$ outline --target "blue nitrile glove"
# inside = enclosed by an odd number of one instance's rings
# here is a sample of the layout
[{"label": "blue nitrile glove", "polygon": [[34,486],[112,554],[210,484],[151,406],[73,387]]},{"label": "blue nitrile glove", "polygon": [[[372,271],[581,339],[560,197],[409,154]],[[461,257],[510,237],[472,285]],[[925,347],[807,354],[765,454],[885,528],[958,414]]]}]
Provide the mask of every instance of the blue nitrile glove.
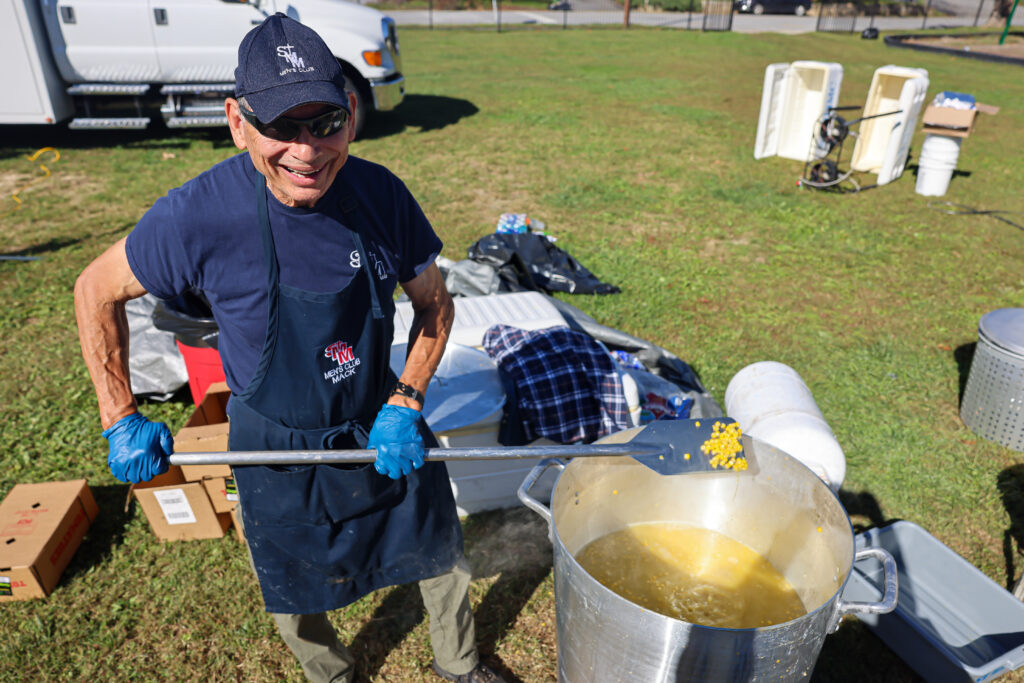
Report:
[{"label": "blue nitrile glove", "polygon": [[169,457],[173,450],[173,438],[167,426],[163,423],[152,422],[137,412],[122,418],[109,428],[102,432],[102,436],[108,439],[109,443],[108,465],[112,474],[120,481],[134,483],[146,481],[166,472],[169,466]]},{"label": "blue nitrile glove", "polygon": [[423,466],[424,462],[424,450],[423,439],[416,427],[421,415],[419,411],[406,407],[385,404],[379,412],[369,434],[367,447],[378,450],[374,466],[378,472],[396,480]]}]

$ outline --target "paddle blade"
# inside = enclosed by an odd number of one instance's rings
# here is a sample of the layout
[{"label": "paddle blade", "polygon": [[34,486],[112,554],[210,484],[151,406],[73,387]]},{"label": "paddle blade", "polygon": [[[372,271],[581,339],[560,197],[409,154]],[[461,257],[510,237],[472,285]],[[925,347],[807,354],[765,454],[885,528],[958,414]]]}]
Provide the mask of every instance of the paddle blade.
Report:
[{"label": "paddle blade", "polygon": [[752,464],[743,452],[738,424],[731,418],[720,417],[680,420],[660,420],[650,423],[635,436],[634,441],[671,446],[665,454],[633,456],[636,460],[660,474],[671,475],[699,472],[724,471],[731,469],[739,471],[746,470]]}]

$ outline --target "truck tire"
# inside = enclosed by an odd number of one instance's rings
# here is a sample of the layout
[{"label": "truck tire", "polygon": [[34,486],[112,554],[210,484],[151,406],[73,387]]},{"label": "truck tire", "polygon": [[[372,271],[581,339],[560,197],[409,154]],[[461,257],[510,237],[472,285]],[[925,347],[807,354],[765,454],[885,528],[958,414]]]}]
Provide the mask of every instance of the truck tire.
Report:
[{"label": "truck tire", "polygon": [[765,9],[763,5],[759,3],[755,3],[752,8],[752,13],[755,15],[764,15]]},{"label": "truck tire", "polygon": [[347,90],[355,95],[356,103],[355,110],[353,114],[355,121],[355,132],[357,140],[361,135],[365,124],[367,112],[367,95],[359,86],[357,82],[347,74],[345,76],[345,85]]}]

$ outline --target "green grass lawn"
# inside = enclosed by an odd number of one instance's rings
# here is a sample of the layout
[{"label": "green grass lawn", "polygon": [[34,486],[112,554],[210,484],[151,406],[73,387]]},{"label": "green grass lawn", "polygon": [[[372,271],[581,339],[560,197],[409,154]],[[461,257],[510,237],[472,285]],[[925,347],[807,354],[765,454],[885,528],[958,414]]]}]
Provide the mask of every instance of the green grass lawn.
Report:
[{"label": "green grass lawn", "polygon": [[[841,105],[863,105],[874,69],[892,63],[929,69],[932,95],[939,90],[966,91],[1002,110],[981,120],[965,144],[946,200],[997,211],[1024,225],[1023,84],[1020,68],[897,49],[853,35],[746,35],[647,30],[467,32],[402,29],[409,93],[403,106],[371,125],[353,153],[390,166],[410,187],[446,244],[443,255],[456,260],[507,211],[525,212],[545,222],[560,246],[623,293],[605,297],[563,297],[603,323],[654,341],[690,363],[719,402],[732,375],[753,361],[780,360],[801,373],[845,451],[848,469],[841,496],[858,530],[902,518],[919,523],[1004,587],[1020,578],[1024,537],[1024,470],[1018,454],[976,436],[957,416],[982,314],[1024,303],[1024,231],[986,216],[951,216],[913,192],[921,131],[916,131],[908,172],[894,184],[852,195],[797,188],[802,163],[776,158],[754,162],[752,151],[765,65],[801,59],[840,61],[844,67]],[[88,262],[129,230],[157,197],[235,151],[225,132],[92,133],[18,127],[0,132],[0,253],[40,257],[34,261],[0,261],[0,497],[17,483],[87,478],[101,507],[100,515],[57,589],[47,600],[1,605],[0,681],[301,680],[301,673],[262,610],[243,546],[233,538],[161,545],[108,471],[91,385],[79,354],[72,305],[73,280]],[[482,653],[495,667],[524,681],[556,680],[554,608],[546,530],[536,515],[523,509],[467,519],[467,550],[478,576],[472,587]],[[364,681],[428,681],[431,653],[417,590],[406,587],[377,592],[333,617],[359,659]],[[914,676],[890,650],[852,619],[826,641],[814,681],[912,681]],[[146,415],[180,428],[193,407],[187,399],[143,406]],[[56,148],[35,160],[25,157],[46,146]]]}]

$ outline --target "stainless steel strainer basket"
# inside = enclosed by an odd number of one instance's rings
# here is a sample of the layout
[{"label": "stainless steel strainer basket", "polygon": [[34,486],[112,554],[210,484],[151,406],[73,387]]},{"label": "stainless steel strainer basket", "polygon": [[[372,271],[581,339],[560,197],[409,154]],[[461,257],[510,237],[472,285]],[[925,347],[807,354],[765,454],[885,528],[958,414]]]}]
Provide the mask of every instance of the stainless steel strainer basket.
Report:
[{"label": "stainless steel strainer basket", "polygon": [[979,435],[1017,451],[1024,451],[1024,308],[1007,308],[993,311],[982,317],[979,324],[979,339],[969,373],[960,411],[961,418],[970,429]]}]

